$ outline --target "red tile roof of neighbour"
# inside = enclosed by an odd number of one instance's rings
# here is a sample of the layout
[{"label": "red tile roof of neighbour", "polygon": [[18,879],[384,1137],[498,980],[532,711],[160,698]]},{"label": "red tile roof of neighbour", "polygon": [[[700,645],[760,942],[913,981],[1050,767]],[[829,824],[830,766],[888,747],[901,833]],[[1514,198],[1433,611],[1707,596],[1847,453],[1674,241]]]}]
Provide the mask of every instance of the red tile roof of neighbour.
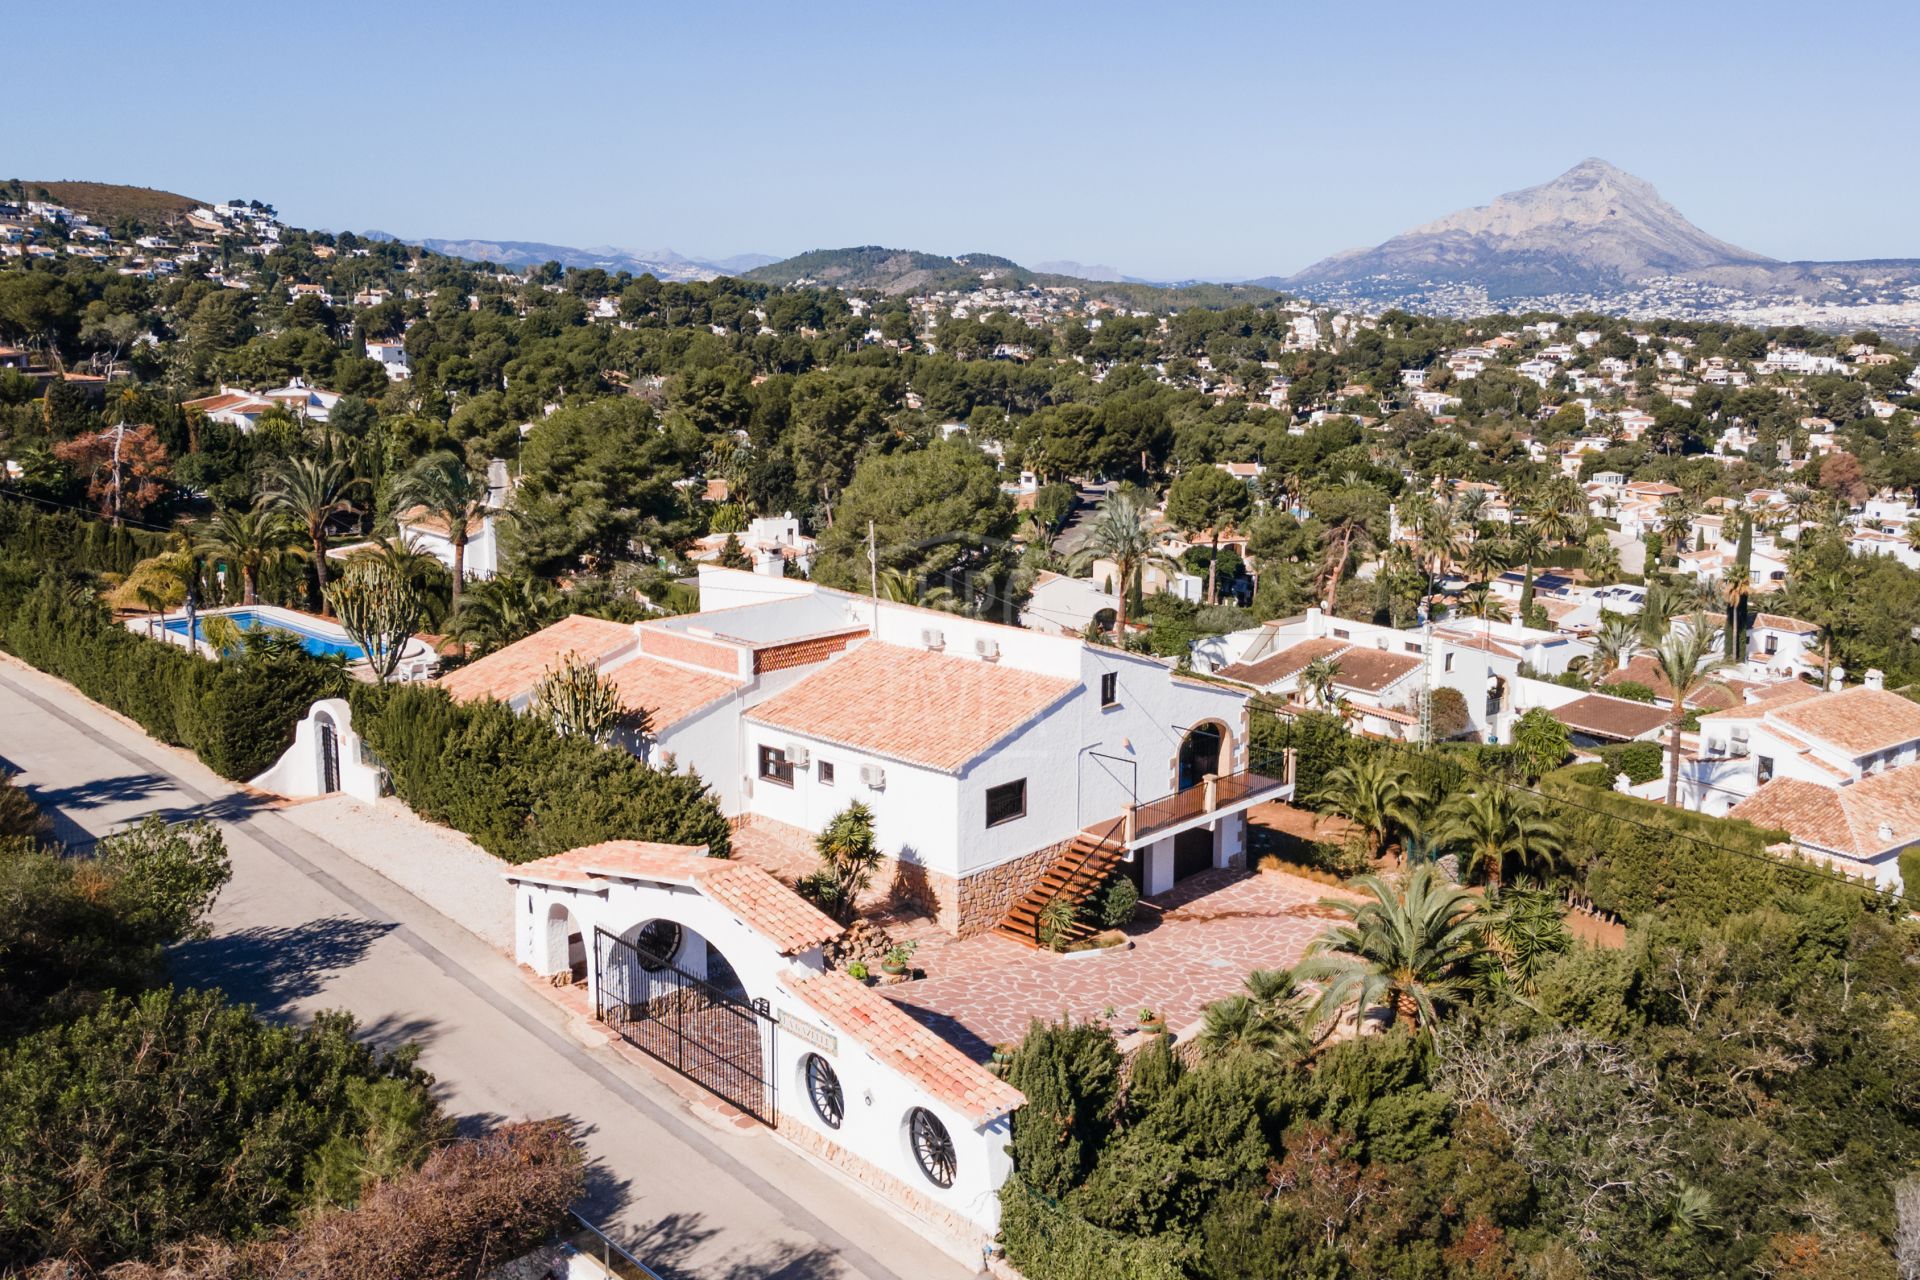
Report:
[{"label": "red tile roof of neighbour", "polygon": [[801,977],[781,976],[780,984],[858,1043],[877,1059],[976,1124],[985,1124],[1017,1109],[1026,1101],[1023,1094],[914,1019],[885,996],[836,970]]},{"label": "red tile roof of neighbour", "polygon": [[1078,682],[1009,668],[994,663],[869,641],[831,660],[813,674],[745,713],[748,720],[897,760],[950,773],[957,772],[1021,726],[1074,691]]},{"label": "red tile roof of neighbour", "polygon": [[1420,668],[1423,660],[1420,655],[1408,654],[1355,646],[1340,654],[1336,660],[1340,672],[1335,678],[1336,686],[1371,693],[1384,689]]},{"label": "red tile roof of neighbour", "polygon": [[1495,639],[1487,632],[1470,630],[1458,627],[1435,628],[1433,634],[1435,638],[1452,645],[1518,659],[1524,656],[1521,651],[1502,641]]},{"label": "red tile roof of neighbour", "polygon": [[1758,686],[1758,692],[1752,700],[1733,706],[1701,714],[1733,718],[1745,716],[1759,717],[1769,710],[1819,696],[1823,690],[1799,680],[1787,680],[1770,685]]},{"label": "red tile roof of neighbour", "polygon": [[708,857],[704,847],[618,839],[579,848],[521,865],[503,874],[505,879],[589,883],[596,879],[641,879],[694,887],[772,943],[781,954],[790,956],[838,937],[844,928],[760,868],[729,859]]},{"label": "red tile roof of neighbour", "polygon": [[[1642,684],[1653,691],[1656,697],[1672,701],[1673,687],[1660,672],[1657,660],[1651,655],[1641,654],[1601,679],[1598,683],[1603,687],[1629,682]],[[1740,698],[1725,682],[1710,678],[1698,688],[1687,703],[1691,708],[1722,710],[1739,705]]]},{"label": "red tile roof of neighbour", "polygon": [[631,626],[576,613],[439,678],[438,683],[456,701],[464,702],[490,698],[507,703],[530,692],[545,673],[569,655],[576,654],[599,663],[638,642]]},{"label": "red tile roof of neighbour", "polygon": [[619,692],[623,703],[629,711],[646,710],[650,729],[655,732],[663,730],[736,691],[743,683],[712,672],[693,670],[641,655],[608,670],[606,676]]},{"label": "red tile roof of neighbour", "polygon": [[1857,757],[1920,739],[1920,705],[1884,689],[1854,687],[1799,701],[1769,711],[1769,719]]},{"label": "red tile roof of neighbour", "polygon": [[1753,626],[1758,627],[1800,633],[1817,633],[1819,629],[1818,624],[1789,616],[1762,612],[1756,615]]},{"label": "red tile roof of neighbour", "polygon": [[1587,694],[1559,707],[1550,709],[1553,716],[1570,729],[1594,736],[1626,741],[1637,739],[1666,725],[1670,714],[1667,709],[1602,694]]},{"label": "red tile roof of neighbour", "polygon": [[1729,816],[1745,819],[1759,826],[1786,829],[1799,841],[1856,858],[1870,858],[1920,839],[1920,763],[1875,774],[1847,786],[1831,787],[1792,778],[1775,777],[1731,810]]},{"label": "red tile roof of neighbour", "polygon": [[1340,654],[1352,647],[1349,641],[1326,638],[1315,638],[1299,642],[1251,663],[1237,662],[1223,667],[1217,674],[1225,678],[1261,687],[1271,686],[1298,673],[1315,660]]}]

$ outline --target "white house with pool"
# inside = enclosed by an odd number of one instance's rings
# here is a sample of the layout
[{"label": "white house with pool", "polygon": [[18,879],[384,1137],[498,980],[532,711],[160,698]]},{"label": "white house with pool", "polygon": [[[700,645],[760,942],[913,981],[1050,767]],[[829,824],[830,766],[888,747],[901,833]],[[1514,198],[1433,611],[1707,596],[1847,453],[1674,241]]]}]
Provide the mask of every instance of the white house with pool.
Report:
[{"label": "white house with pool", "polygon": [[1021,1093],[909,1015],[879,991],[823,963],[822,949],[842,928],[760,868],[705,856],[705,848],[615,840],[516,866],[503,873],[514,893],[515,959],[561,984],[584,983],[594,1017],[631,1043],[932,1227],[955,1254],[976,1263],[999,1222],[999,1190],[1011,1170],[1011,1113],[1025,1101]]},{"label": "white house with pool", "polygon": [[[184,611],[130,619],[126,624],[128,629],[160,641],[181,646],[211,659],[221,656],[206,640],[206,623],[211,618],[229,618],[242,632],[267,631],[294,636],[308,652],[321,657],[341,657],[351,668],[366,661],[364,651],[342,626],[328,618],[278,606],[256,604],[195,611],[191,616]],[[394,679],[417,680],[429,678],[437,667],[437,658],[425,641],[411,637],[402,653]]]}]

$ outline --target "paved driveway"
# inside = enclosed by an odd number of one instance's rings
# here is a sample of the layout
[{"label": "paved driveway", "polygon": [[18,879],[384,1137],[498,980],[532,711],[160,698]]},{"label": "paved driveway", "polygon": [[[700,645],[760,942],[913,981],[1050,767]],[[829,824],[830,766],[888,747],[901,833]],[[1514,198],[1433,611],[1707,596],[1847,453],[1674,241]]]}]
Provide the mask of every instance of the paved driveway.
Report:
[{"label": "paved driveway", "polygon": [[874,1203],[873,1196],[797,1155],[764,1132],[738,1132],[710,1125],[649,1075],[571,1036],[563,1013],[529,991],[510,960],[385,878],[216,777],[186,754],[163,747],[56,681],[0,657],[0,759],[55,816],[60,837],[81,848],[124,822],[154,811],[211,818],[223,825],[235,874],[215,910],[215,937],[180,949],[175,972],[188,981],[218,984],[277,1018],[302,1019],[321,1009],[344,1008],[380,1043],[418,1042],[447,1106],[470,1130],[504,1119],[560,1115],[574,1118],[593,1163],[586,1210],[667,1277],[785,1278],[868,1277],[957,1277],[968,1273]]}]

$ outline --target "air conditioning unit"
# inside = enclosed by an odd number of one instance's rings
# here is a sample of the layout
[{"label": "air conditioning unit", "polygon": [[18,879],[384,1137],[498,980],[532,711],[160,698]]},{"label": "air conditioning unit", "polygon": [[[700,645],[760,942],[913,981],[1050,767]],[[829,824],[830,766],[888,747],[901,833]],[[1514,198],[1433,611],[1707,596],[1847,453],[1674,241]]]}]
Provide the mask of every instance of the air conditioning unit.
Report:
[{"label": "air conditioning unit", "polygon": [[938,651],[944,649],[944,634],[941,630],[934,628],[924,628],[921,634],[922,643],[927,649]]},{"label": "air conditioning unit", "polygon": [[988,638],[981,638],[975,640],[975,652],[981,658],[988,661],[996,661],[1000,655],[999,645],[996,640]]},{"label": "air conditioning unit", "polygon": [[863,784],[872,790],[883,790],[885,785],[885,771],[881,766],[869,764],[861,766],[860,775]]},{"label": "air conditioning unit", "polygon": [[809,748],[804,744],[795,742],[788,742],[783,750],[788,763],[795,768],[802,769],[807,768],[810,760]]}]

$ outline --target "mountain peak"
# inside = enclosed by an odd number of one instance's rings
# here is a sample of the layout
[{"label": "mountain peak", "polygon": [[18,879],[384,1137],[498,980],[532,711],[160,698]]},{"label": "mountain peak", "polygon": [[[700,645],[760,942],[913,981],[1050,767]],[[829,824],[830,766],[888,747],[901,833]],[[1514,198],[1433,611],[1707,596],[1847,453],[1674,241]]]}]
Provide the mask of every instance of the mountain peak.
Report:
[{"label": "mountain peak", "polygon": [[1293,277],[1293,284],[1348,283],[1375,277],[1480,285],[1493,298],[1567,292],[1599,292],[1651,277],[1717,266],[1764,263],[1771,260],[1712,237],[1686,220],[1650,183],[1599,158],[1587,158],[1551,181],[1505,194],[1486,205],[1461,210],[1401,234],[1375,248],[1336,255]]}]

